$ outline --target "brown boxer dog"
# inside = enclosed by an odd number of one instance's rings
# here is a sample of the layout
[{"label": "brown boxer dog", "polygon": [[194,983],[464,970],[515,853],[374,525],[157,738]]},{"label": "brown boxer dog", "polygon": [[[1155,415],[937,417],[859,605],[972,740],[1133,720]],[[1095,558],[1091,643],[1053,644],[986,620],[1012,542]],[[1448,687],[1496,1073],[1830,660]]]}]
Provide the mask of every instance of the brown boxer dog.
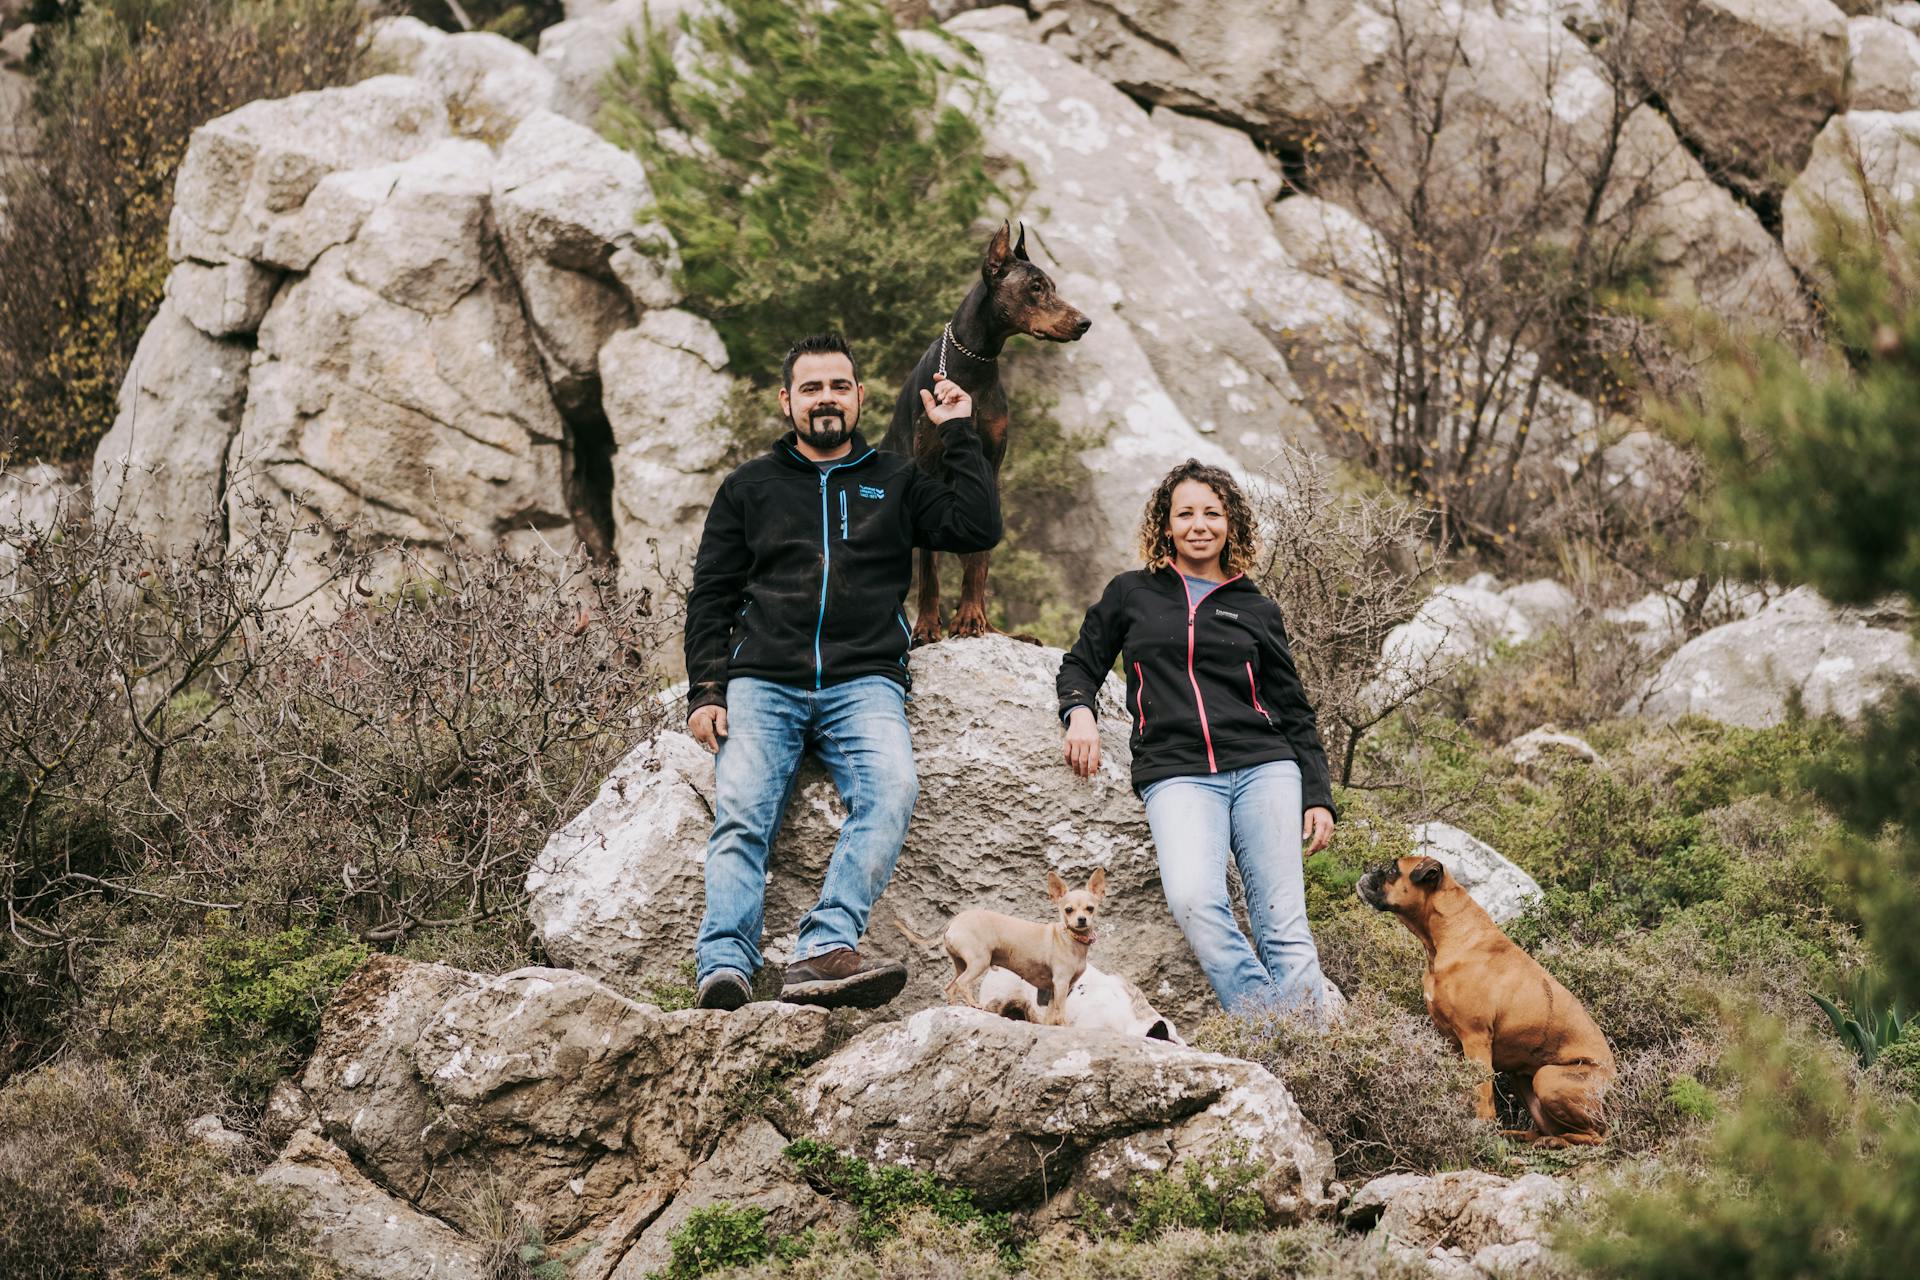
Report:
[{"label": "brown boxer dog", "polygon": [[[1356,896],[1374,908],[1394,913],[1424,946],[1428,956],[1422,990],[1433,1023],[1471,1060],[1492,1071],[1511,1072],[1536,1128],[1504,1135],[1548,1146],[1603,1143],[1607,1132],[1602,1099],[1615,1074],[1615,1060],[1603,1034],[1576,998],[1510,938],[1433,857],[1407,856],[1368,870],[1355,885]],[[1476,1090],[1475,1111],[1480,1119],[1495,1118],[1491,1074]]]}]

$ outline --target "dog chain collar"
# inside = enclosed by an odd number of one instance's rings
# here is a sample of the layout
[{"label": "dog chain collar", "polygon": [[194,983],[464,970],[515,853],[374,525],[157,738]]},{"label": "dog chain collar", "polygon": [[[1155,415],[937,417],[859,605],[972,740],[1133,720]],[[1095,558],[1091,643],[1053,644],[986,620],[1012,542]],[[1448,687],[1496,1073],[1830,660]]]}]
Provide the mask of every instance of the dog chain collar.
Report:
[{"label": "dog chain collar", "polygon": [[940,379],[945,379],[948,375],[947,357],[949,344],[963,354],[977,362],[987,364],[997,363],[997,357],[985,357],[973,352],[958,341],[953,333],[950,322],[944,326],[939,360],[935,376]]}]

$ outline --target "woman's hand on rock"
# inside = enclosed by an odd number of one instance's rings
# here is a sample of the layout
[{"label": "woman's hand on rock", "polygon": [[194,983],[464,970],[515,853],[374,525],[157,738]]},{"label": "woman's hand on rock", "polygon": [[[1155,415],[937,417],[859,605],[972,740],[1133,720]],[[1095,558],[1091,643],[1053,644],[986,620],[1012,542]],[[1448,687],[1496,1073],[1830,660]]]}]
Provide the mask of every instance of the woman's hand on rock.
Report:
[{"label": "woman's hand on rock", "polygon": [[1334,816],[1328,808],[1316,806],[1305,811],[1303,822],[1303,856],[1310,856],[1325,848],[1331,840],[1334,828]]},{"label": "woman's hand on rock", "polygon": [[1071,710],[1064,742],[1064,758],[1077,776],[1084,778],[1093,776],[1098,771],[1100,760],[1100,740],[1095,716],[1089,708],[1079,705]]}]

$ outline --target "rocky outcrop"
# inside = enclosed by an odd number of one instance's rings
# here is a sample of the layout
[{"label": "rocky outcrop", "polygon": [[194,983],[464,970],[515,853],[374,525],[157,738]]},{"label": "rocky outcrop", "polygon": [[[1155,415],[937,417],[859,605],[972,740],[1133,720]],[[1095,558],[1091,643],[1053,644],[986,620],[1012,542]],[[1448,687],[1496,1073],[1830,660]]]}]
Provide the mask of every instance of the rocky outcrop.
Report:
[{"label": "rocky outcrop", "polygon": [[1784,722],[1795,700],[1806,713],[1854,718],[1885,695],[1887,681],[1920,677],[1920,651],[1906,625],[1885,626],[1862,612],[1835,609],[1810,588],[1799,588],[1784,595],[1751,618],[1712,629],[1682,646],[1621,710],[1663,722],[1691,714],[1743,727],[1764,727]]},{"label": "rocky outcrop", "polygon": [[1525,1275],[1543,1261],[1552,1220],[1570,1197],[1563,1182],[1535,1172],[1511,1179],[1476,1169],[1434,1175],[1394,1174],[1372,1180],[1358,1189],[1341,1212],[1350,1227],[1370,1228],[1389,1256],[1425,1265],[1431,1274],[1446,1280]]},{"label": "rocky outcrop", "polygon": [[1277,1079],[1252,1063],[1106,1032],[1041,1027],[970,1009],[931,1009],[867,1032],[812,1070],[797,1090],[798,1125],[804,1133],[879,1163],[908,1165],[969,1189],[984,1208],[1029,1204],[1052,1191],[1051,1212],[1071,1218],[1086,1198],[1110,1204],[1128,1190],[1131,1179],[1184,1165],[1227,1159],[1240,1144],[1240,1157],[1264,1165],[1258,1191],[1276,1221],[1297,1222],[1326,1208],[1332,1153]]},{"label": "rocky outcrop", "polygon": [[[654,559],[676,566],[699,531],[688,509],[711,493],[719,447],[708,424],[729,391],[724,352],[709,325],[674,308],[673,257],[663,229],[637,220],[652,197],[637,159],[548,108],[557,94],[554,74],[518,45],[488,34],[449,36],[408,18],[376,25],[369,57],[388,72],[352,86],[252,103],[194,131],[176,181],[166,305],[145,336],[94,469],[99,495],[163,541],[183,541],[223,508],[231,538],[247,536],[263,507],[293,513],[299,531],[282,593],[301,597],[326,574],[340,536],[369,548],[407,547],[410,560],[383,553],[363,589],[390,589],[451,546],[566,551],[578,541],[603,557],[619,556],[626,586],[652,585]],[[672,410],[672,431],[643,409],[650,404]]]},{"label": "rocky outcrop", "polygon": [[577,1280],[640,1280],[669,1261],[669,1238],[696,1208],[717,1203],[761,1208],[776,1235],[849,1221],[851,1209],[814,1191],[784,1152],[805,1136],[881,1165],[914,1168],[971,1191],[981,1206],[1022,1211],[1034,1227],[1078,1213],[1087,1197],[1109,1204],[1128,1194],[1135,1176],[1242,1159],[1261,1165],[1257,1190],[1278,1222],[1330,1211],[1331,1153],[1276,1077],[1254,1064],[1116,1032],[1039,1026],[969,1009],[929,1009],[834,1047],[827,1011],[775,1002],[734,1011],[660,1012],[575,971],[528,968],[494,978],[382,955],[354,974],[330,1003],[302,1083],[315,1108],[317,1128],[299,1126],[262,1181],[293,1192],[330,1255],[348,1276],[466,1275],[502,1216],[538,1229]]},{"label": "rocky outcrop", "polygon": [[244,343],[216,338],[187,320],[173,300],[165,301],[143,335],[121,390],[115,424],[97,449],[92,478],[95,506],[170,546],[191,546],[211,531],[217,535],[224,523],[225,467],[228,447],[239,427],[245,403],[252,353]]},{"label": "rocky outcrop", "polygon": [[1853,17],[1848,23],[1849,54],[1847,110],[1903,112],[1920,109],[1920,38],[1892,21],[1879,17]]},{"label": "rocky outcrop", "polygon": [[[1612,137],[1612,98],[1604,69],[1550,7],[1470,6],[1418,2],[1394,6],[1416,58],[1433,65],[1457,39],[1463,57],[1448,78],[1447,126],[1435,142],[1445,159],[1435,168],[1435,197],[1453,181],[1473,184],[1457,194],[1478,203],[1490,197],[1475,156],[1488,136],[1498,137],[1510,192],[1530,193],[1535,174],[1549,173],[1548,219],[1572,230],[1588,212],[1582,174],[1609,172],[1601,203],[1609,220],[1631,219],[1637,241],[1651,250],[1662,293],[1747,321],[1798,329],[1808,318],[1792,273],[1757,216],[1713,181],[1660,114],[1641,106]],[[1309,138],[1371,115],[1384,132],[1398,127],[1390,103],[1399,74],[1389,53],[1398,38],[1386,7],[1361,0],[1312,0],[1277,10],[1263,0],[1195,5],[1166,0],[1040,0],[1035,9],[1050,23],[1048,40],[1138,98],[1231,123],[1276,148],[1298,148]],[[1800,100],[1806,75],[1774,93],[1759,75],[1739,90],[1811,134],[1835,107],[1846,50],[1843,25],[1836,44],[1813,39],[1814,80],[1834,70],[1825,111],[1804,120],[1789,107]],[[1746,131],[1748,119],[1722,109],[1714,127]],[[1739,52],[1726,46],[1726,76],[1739,79]],[[1389,145],[1375,150],[1375,162],[1399,165],[1398,151]],[[1553,155],[1541,157],[1542,139],[1551,137]],[[1780,67],[1799,66],[1782,53]]]},{"label": "rocky outcrop", "polygon": [[1511,921],[1544,896],[1539,884],[1527,873],[1496,850],[1461,829],[1444,822],[1431,821],[1415,824],[1412,830],[1414,846],[1410,852],[1439,859],[1451,877],[1463,887],[1497,924]]},{"label": "rocky outcrop", "polygon": [[1657,87],[1681,134],[1702,153],[1713,173],[1752,195],[1778,195],[1786,181],[1804,165],[1815,134],[1844,103],[1849,50],[1846,15],[1829,0],[1646,0],[1636,8],[1636,54],[1645,60],[1644,72]]},{"label": "rocky outcrop", "polygon": [[314,1234],[316,1246],[348,1280],[387,1280],[401,1275],[435,1280],[491,1280],[485,1249],[402,1199],[387,1193],[361,1173],[344,1151],[316,1135],[298,1132],[273,1164],[259,1175],[260,1184],[288,1192]]},{"label": "rocky outcrop", "polygon": [[[1129,781],[1128,723],[1114,681],[1102,697],[1102,770],[1090,781],[1075,780],[1063,765],[1053,689],[1060,651],[991,636],[930,645],[913,654],[914,695],[907,705],[920,783],[920,798],[894,878],[874,914],[865,949],[906,958],[913,975],[895,1013],[939,1005],[952,967],[943,952],[921,953],[893,927],[896,917],[922,937],[936,937],[959,910],[981,906],[1035,919],[1046,915],[1045,874],[1050,867],[1079,884],[1099,865],[1109,873],[1101,937],[1089,958],[1101,968],[1135,982],[1159,1010],[1183,1026],[1218,1007],[1164,903],[1150,832]],[[670,977],[689,955],[704,907],[702,864],[712,825],[712,758],[688,737],[671,731],[638,748],[617,766],[591,805],[552,837],[528,878],[529,911],[549,954],[560,963],[601,975]],[[771,963],[788,961],[799,919],[813,905],[844,813],[825,771],[804,763],[770,864],[764,949]]]},{"label": "rocky outcrop", "polygon": [[1518,766],[1527,770],[1550,769],[1563,763],[1601,764],[1599,755],[1591,745],[1577,736],[1559,732],[1546,725],[1519,736],[1506,744],[1502,751]]},{"label": "rocky outcrop", "polygon": [[1782,238],[1785,251],[1796,267],[1817,279],[1824,276],[1818,252],[1823,233],[1829,225],[1852,229],[1871,225],[1869,200],[1878,205],[1883,218],[1911,204],[1920,185],[1920,112],[1853,111],[1833,117],[1816,138],[1807,164],[1788,189],[1782,204]]}]

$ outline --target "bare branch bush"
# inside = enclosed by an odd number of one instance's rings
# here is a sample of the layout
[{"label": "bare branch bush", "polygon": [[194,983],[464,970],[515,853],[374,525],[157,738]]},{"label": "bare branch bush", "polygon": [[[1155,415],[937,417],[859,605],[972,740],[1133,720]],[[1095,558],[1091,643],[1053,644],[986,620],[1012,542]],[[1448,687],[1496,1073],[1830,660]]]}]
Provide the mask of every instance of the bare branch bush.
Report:
[{"label": "bare branch bush", "polygon": [[1269,462],[1254,498],[1264,548],[1250,575],[1282,609],[1294,658],[1316,712],[1334,775],[1342,785],[1354,785],[1359,744],[1367,732],[1429,688],[1444,673],[1430,655],[1401,656],[1383,648],[1388,632],[1411,618],[1431,590],[1442,562],[1427,534],[1428,516],[1394,495],[1338,489],[1325,465],[1302,451],[1288,448]]},{"label": "bare branch bush", "polygon": [[197,927],[212,911],[273,926],[343,930],[365,941],[396,947],[421,931],[492,923],[514,930],[526,866],[552,829],[581,806],[615,758],[660,722],[658,649],[664,638],[647,597],[625,598],[585,559],[437,549],[432,564],[409,554],[410,586],[387,598],[372,598],[359,560],[343,557],[320,589],[333,599],[286,598],[288,547],[303,531],[262,507],[231,547],[217,517],[194,546],[167,551],[113,520],[70,509],[54,521],[0,525],[0,837],[0,1019],[22,1026],[86,971],[92,949],[134,920]]},{"label": "bare branch bush", "polygon": [[1414,0],[1390,0],[1391,44],[1371,98],[1358,110],[1333,113],[1305,143],[1304,188],[1359,216],[1364,229],[1329,225],[1327,251],[1342,287],[1361,305],[1329,332],[1288,352],[1337,446],[1437,513],[1432,532],[1442,545],[1505,558],[1530,547],[1543,514],[1595,490],[1587,481],[1627,426],[1616,415],[1636,406],[1642,367],[1672,378],[1673,358],[1642,305],[1654,275],[1652,211],[1680,174],[1650,107],[1659,90],[1639,64],[1634,0],[1601,14],[1592,47],[1557,27],[1530,33],[1458,9],[1448,13]]}]

